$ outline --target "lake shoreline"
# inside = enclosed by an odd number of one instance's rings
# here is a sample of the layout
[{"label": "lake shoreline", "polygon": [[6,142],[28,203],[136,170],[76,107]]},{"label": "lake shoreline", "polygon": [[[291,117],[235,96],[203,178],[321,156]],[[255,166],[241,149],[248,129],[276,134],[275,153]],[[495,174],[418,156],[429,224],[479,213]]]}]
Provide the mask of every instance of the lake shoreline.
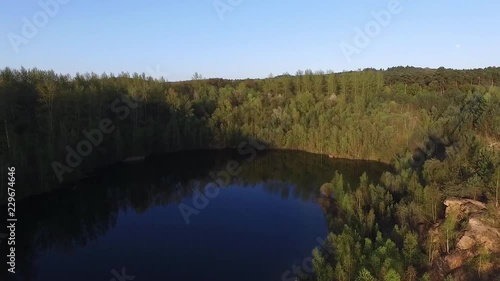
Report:
[{"label": "lake shoreline", "polygon": [[[92,171],[85,173],[85,175],[69,181],[64,181],[48,191],[34,192],[27,196],[19,196],[18,200],[26,199],[31,197],[50,193],[59,190],[70,189],[77,189],[79,184],[81,182],[92,178],[104,171],[117,168],[123,165],[131,166],[132,165],[140,165],[141,163],[145,163],[153,159],[157,159],[185,153],[194,153],[198,152],[202,153],[207,152],[214,152],[218,153],[231,152],[237,152],[237,145],[223,148],[217,147],[202,149],[185,149],[158,153],[144,154],[138,154],[131,156],[127,156],[120,160],[107,164],[94,167]],[[321,156],[326,160],[331,161],[359,161],[367,163],[374,163],[382,165],[390,172],[394,171],[393,165],[386,161],[379,161],[371,159],[366,159],[334,157],[328,154],[300,149],[276,148],[266,148],[260,153],[275,152],[295,152]],[[6,198],[0,204],[1,207],[7,204]]]}]

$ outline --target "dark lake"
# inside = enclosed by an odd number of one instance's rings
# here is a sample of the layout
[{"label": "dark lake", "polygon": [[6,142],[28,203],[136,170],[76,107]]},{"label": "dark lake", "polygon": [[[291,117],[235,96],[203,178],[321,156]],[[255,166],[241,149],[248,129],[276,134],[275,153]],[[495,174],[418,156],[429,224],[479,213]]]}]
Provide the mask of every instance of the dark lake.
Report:
[{"label": "dark lake", "polygon": [[311,255],[312,249],[319,246],[318,238],[325,239],[328,229],[324,207],[318,202],[320,185],[331,180],[336,170],[352,184],[356,185],[365,170],[372,180],[377,180],[386,167],[378,163],[332,159],[319,155],[293,151],[260,151],[255,158],[249,153],[244,155],[232,150],[184,152],[158,156],[137,164],[121,164],[102,170],[73,187],[23,199],[17,202],[18,222],[16,232],[16,275],[19,280],[116,281],[129,280],[192,280],[245,281],[290,280],[293,266],[302,264]]}]

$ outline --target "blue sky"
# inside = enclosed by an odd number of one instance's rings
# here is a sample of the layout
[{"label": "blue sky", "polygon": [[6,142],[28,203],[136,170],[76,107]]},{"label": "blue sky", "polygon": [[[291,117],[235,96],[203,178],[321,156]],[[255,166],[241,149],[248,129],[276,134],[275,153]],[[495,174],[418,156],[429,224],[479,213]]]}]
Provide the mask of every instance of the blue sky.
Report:
[{"label": "blue sky", "polygon": [[[176,0],[144,0],[140,1],[118,0],[57,0],[32,1],[28,0],[4,0],[0,6],[0,67],[52,69],[60,73],[93,72],[99,73],[144,72],[155,77],[163,75],[170,81],[190,79],[196,71],[207,77],[240,78],[259,78],[288,72],[292,74],[301,69],[342,71],[369,67],[382,68],[401,65],[432,67],[473,68],[500,65],[500,0],[471,1],[431,0],[399,0],[399,13],[393,13],[387,7],[392,0],[345,1],[341,0]],[[355,46],[356,27],[364,31],[374,18],[372,12],[386,11],[392,16],[388,23],[373,32],[368,44]],[[342,42],[358,49],[349,61],[340,47]],[[23,33],[23,17],[36,28],[37,32]],[[57,3],[55,12],[50,14],[39,3]]]}]

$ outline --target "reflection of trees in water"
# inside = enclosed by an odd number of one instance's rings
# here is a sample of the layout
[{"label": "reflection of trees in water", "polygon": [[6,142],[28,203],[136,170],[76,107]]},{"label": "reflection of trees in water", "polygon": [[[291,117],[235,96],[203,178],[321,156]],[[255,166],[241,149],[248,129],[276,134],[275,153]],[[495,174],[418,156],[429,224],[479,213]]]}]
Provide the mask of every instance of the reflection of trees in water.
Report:
[{"label": "reflection of trees in water", "polygon": [[[254,163],[250,163],[248,168],[245,168],[242,173],[242,177],[253,184],[265,181],[268,183],[276,182],[287,183],[278,185],[281,189],[290,189],[293,184],[293,190],[289,190],[294,198],[300,198],[305,201],[317,198],[319,194],[319,187],[326,182],[331,181],[335,171],[339,171],[343,176],[347,183],[353,186],[358,185],[360,176],[366,171],[370,179],[378,181],[382,173],[390,168],[385,165],[366,161],[354,161],[339,159],[332,160],[324,156],[296,151],[292,152],[288,151],[274,151],[269,153],[264,157],[257,158]],[[269,188],[268,191],[277,190],[274,188]]]},{"label": "reflection of trees in water", "polygon": [[94,177],[80,183],[72,190],[67,189],[26,199],[20,202],[19,216],[25,219],[19,226],[17,240],[24,250],[19,250],[18,269],[23,280],[31,280],[36,273],[34,262],[39,254],[48,250],[53,250],[70,253],[75,249],[84,246],[102,236],[116,225],[119,212],[132,210],[138,213],[142,213],[153,207],[179,203],[184,199],[193,195],[196,190],[200,190],[213,180],[208,176],[211,171],[217,172],[224,170],[227,161],[234,160],[242,165],[242,172],[236,177],[231,178],[230,184],[250,188],[260,184],[265,192],[277,195],[284,199],[292,197],[307,201],[318,198],[319,185],[329,180],[336,169],[350,182],[355,183],[364,170],[368,170],[375,177],[379,177],[383,168],[374,163],[333,160],[317,155],[299,152],[271,151],[265,153],[249,163],[246,158],[231,151],[205,151],[169,155],[166,160],[152,160],[142,164],[115,166],[99,173]]}]

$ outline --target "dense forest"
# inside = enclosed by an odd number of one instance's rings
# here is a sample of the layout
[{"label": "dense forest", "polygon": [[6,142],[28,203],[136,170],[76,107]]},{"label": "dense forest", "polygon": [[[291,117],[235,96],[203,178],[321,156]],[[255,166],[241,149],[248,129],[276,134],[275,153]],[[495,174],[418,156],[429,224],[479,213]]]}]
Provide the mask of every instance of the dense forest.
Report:
[{"label": "dense forest", "polygon": [[436,252],[448,250],[428,237],[426,229],[444,218],[443,201],[446,197],[465,197],[480,200],[498,208],[500,187],[500,68],[465,70],[396,67],[385,70],[369,69],[338,73],[306,70],[264,79],[231,80],[205,79],[196,73],[191,81],[175,82],[156,80],[143,74],[78,74],[74,76],[57,74],[52,71],[3,69],[0,74],[0,165],[4,174],[8,165],[15,166],[18,173],[18,198],[53,189],[62,183],[80,179],[98,167],[120,161],[129,157],[176,151],[234,147],[244,140],[255,139],[265,143],[271,148],[300,150],[328,155],[339,158],[373,160],[392,164],[394,169],[384,173],[380,179],[369,179],[365,174],[356,186],[349,185],[339,173],[332,173],[332,181],[321,185],[322,193],[335,200],[322,202],[324,209],[332,211],[328,217],[331,233],[328,238],[334,255],[314,250],[315,280],[429,280],[428,271],[434,260]]}]

